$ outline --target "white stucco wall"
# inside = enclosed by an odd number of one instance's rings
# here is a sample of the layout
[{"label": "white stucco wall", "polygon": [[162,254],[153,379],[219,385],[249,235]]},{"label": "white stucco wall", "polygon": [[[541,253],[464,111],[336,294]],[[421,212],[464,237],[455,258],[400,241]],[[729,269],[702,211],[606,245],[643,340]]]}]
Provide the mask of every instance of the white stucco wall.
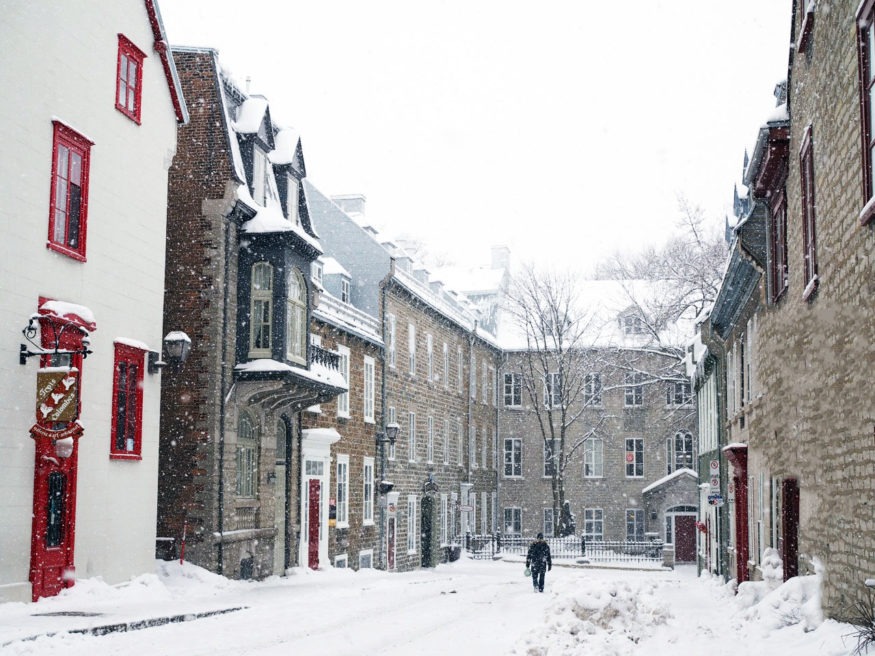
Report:
[{"label": "white stucco wall", "polygon": [[[162,333],[167,174],[176,143],[176,115],[143,0],[121,0],[110,3],[12,3],[5,7],[0,32],[4,55],[0,60],[0,88],[4,88],[4,102],[0,104],[0,126],[6,151],[0,161],[0,222],[4,237],[0,242],[0,348],[0,461],[4,467],[0,482],[0,599],[29,600],[28,570],[30,554],[34,446],[27,431],[34,422],[37,358],[20,367],[17,356],[22,330],[41,295],[86,306],[93,312],[98,328],[91,336],[92,355],[84,362],[81,388],[84,435],[80,441],[75,559],[78,578],[99,575],[111,584],[153,569],[157,481],[160,375],[144,374],[143,461],[114,461],[109,459],[112,400],[113,342],[117,337],[138,340],[159,351]],[[92,140],[87,228],[87,262],[79,262],[47,249],[53,119],[58,119]],[[115,83],[119,32],[124,34],[147,55],[143,68],[141,126],[115,110]]]}]

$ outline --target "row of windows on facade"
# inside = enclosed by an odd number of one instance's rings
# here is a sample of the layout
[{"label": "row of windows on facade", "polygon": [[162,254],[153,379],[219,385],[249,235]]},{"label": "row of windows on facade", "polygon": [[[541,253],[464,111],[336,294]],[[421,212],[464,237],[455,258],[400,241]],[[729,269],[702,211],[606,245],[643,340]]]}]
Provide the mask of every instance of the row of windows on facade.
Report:
[{"label": "row of windows on facade", "polygon": [[[443,342],[440,357],[442,369],[439,374],[433,334],[427,333],[425,337],[425,372],[426,380],[430,385],[442,381],[444,389],[449,389],[453,382],[457,392],[463,393],[465,361],[462,347],[455,344],[455,376],[451,372],[452,357],[450,344]],[[497,405],[497,391],[494,383],[495,368],[483,360],[479,365],[480,377],[480,400],[485,404]],[[386,361],[389,368],[398,369],[397,331],[397,317],[393,314],[386,314]],[[417,325],[409,321],[407,328],[407,374],[413,377],[419,375],[417,356]],[[476,355],[472,355],[472,359],[469,371],[469,384],[471,397],[476,399],[478,394],[478,364]]]},{"label": "row of windows on facade", "polygon": [[[623,396],[625,406],[643,406],[646,376],[641,373],[626,373],[624,377]],[[509,407],[521,407],[523,402],[523,374],[514,372],[504,373],[504,406]],[[681,381],[668,381],[665,385],[665,405],[685,405],[691,403],[692,398],[691,383],[686,380]],[[554,372],[545,374],[543,388],[543,402],[546,407],[560,407],[562,403],[562,393],[561,374]],[[584,375],[584,404],[590,406],[601,406],[603,402],[602,374],[597,372]]]},{"label": "row of windows on facade", "polygon": [[[684,468],[695,469],[694,441],[690,432],[678,431],[675,435],[665,441],[665,451],[666,475]],[[603,478],[605,474],[604,439],[593,437],[584,440],[583,459],[583,478]],[[625,449],[623,459],[626,478],[640,478],[644,476],[644,438],[625,438]],[[519,438],[504,438],[504,477],[509,478],[521,478],[523,474],[523,440]],[[543,477],[552,477],[556,467],[555,457],[556,451],[555,440],[543,441]]]},{"label": "row of windows on facade", "polygon": [[[867,225],[875,216],[875,131],[873,127],[873,112],[875,108],[875,71],[872,64],[875,48],[875,0],[863,0],[856,11],[856,48],[858,55],[860,122],[863,145],[860,165],[863,194],[859,215],[859,222]],[[819,284],[816,218],[816,200],[814,156],[814,126],[809,122],[804,131],[799,156],[803,269],[803,300],[811,300]],[[768,298],[771,303],[777,303],[787,290],[790,276],[788,259],[787,232],[788,209],[786,199],[786,191],[782,188],[772,196],[770,204]],[[815,3],[798,3],[800,9],[797,18],[799,39],[796,48],[804,52],[810,41],[814,19]]]},{"label": "row of windows on facade", "polygon": [[[588,541],[601,541],[605,539],[604,530],[606,519],[605,511],[600,508],[584,508],[583,537]],[[645,510],[638,508],[629,508],[624,511],[625,525],[626,530],[625,539],[639,541],[643,541],[645,537]],[[522,508],[516,507],[504,507],[503,512],[504,523],[503,530],[506,535],[522,535]],[[555,516],[553,508],[542,508],[542,532],[546,535],[553,535],[555,524]]]}]

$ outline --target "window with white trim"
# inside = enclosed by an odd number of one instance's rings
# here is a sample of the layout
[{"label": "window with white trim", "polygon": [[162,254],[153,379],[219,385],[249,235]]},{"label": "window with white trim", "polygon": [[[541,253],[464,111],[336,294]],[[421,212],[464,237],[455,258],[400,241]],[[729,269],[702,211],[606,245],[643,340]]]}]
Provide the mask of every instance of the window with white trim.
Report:
[{"label": "window with white trim", "polygon": [[388,366],[391,368],[396,368],[397,338],[397,322],[394,314],[387,314],[386,319],[386,354]]},{"label": "window with white trim", "polygon": [[238,418],[238,426],[235,465],[236,483],[235,488],[236,496],[244,498],[254,498],[257,491],[257,435],[254,423],[248,414],[242,413]]},{"label": "window with white trim", "polygon": [[522,531],[521,526],[521,516],[522,510],[518,507],[507,507],[503,509],[504,521],[503,526],[505,535],[521,535]]},{"label": "window with white trim", "polygon": [[336,520],[338,528],[346,528],[349,524],[349,455],[337,455],[337,466],[336,497],[335,501],[336,507]]},{"label": "window with white trim", "polygon": [[408,554],[416,553],[417,546],[416,542],[417,498],[415,495],[409,495],[407,502],[407,550]]},{"label": "window with white trim", "polygon": [[443,384],[445,389],[449,389],[449,375],[450,367],[449,350],[447,342],[443,342],[442,350],[443,358]]},{"label": "window with white trim", "polygon": [[643,405],[643,384],[644,376],[640,373],[626,373],[624,379],[624,403],[626,407],[635,407]]},{"label": "window with white trim", "polygon": [[416,326],[412,323],[408,323],[408,373],[412,376],[416,376]]},{"label": "window with white trim", "polygon": [[639,478],[644,476],[644,451],[643,438],[625,438],[625,473],[627,478]]},{"label": "window with white trim", "polygon": [[286,328],[286,355],[287,359],[303,364],[307,363],[306,342],[308,329],[307,322],[307,306],[306,302],[307,292],[303,276],[297,268],[293,268],[290,272],[287,279]]},{"label": "window with white trim", "polygon": [[449,499],[447,493],[442,493],[440,499],[440,546],[446,546],[449,540],[448,529]]},{"label": "window with white trim", "polygon": [[604,541],[604,511],[600,508],[584,508],[584,536],[587,541]]},{"label": "window with white trim", "polygon": [[267,262],[258,262],[253,264],[251,272],[250,329],[249,358],[270,358],[272,341],[273,299],[273,266]]},{"label": "window with white trim", "polygon": [[587,438],[584,443],[584,478],[602,478],[604,475],[604,441],[600,438]]},{"label": "window with white trim", "polygon": [[427,381],[430,385],[435,382],[434,373],[434,361],[433,338],[432,334],[426,334],[426,347],[427,369]]},{"label": "window with white trim", "polygon": [[363,466],[363,505],[362,516],[364,525],[372,525],[374,522],[374,504],[375,488],[374,483],[375,461],[375,457],[364,457]]},{"label": "window with white trim", "polygon": [[586,373],[584,380],[584,401],[586,405],[593,406],[602,406],[602,387],[601,374],[597,372]]},{"label": "window with white trim", "polygon": [[416,416],[415,412],[409,412],[408,417],[408,459],[411,463],[416,461]]},{"label": "window with white trim", "polygon": [[449,464],[449,453],[450,431],[450,424],[448,419],[444,419],[443,424],[443,462],[444,466]]},{"label": "window with white trim", "polygon": [[373,357],[368,356],[364,356],[363,366],[364,374],[363,400],[364,408],[364,421],[367,423],[375,423],[375,361]]},{"label": "window with white trim", "polygon": [[[343,345],[337,345],[336,348],[339,358],[339,370],[348,388],[350,377],[350,349]],[[350,407],[349,400],[350,396],[348,391],[337,396],[337,417],[349,417]]]},{"label": "window with white trim", "polygon": [[434,462],[434,421],[432,416],[427,416],[427,446],[426,461],[430,464]]},{"label": "window with white trim", "polygon": [[626,539],[632,541],[643,541],[645,532],[644,521],[644,509],[634,508],[636,509],[626,509],[625,513],[626,519]]},{"label": "window with white trim", "polygon": [[543,529],[542,531],[544,535],[549,537],[554,535],[554,515],[553,508],[551,507],[549,508],[543,508]]}]

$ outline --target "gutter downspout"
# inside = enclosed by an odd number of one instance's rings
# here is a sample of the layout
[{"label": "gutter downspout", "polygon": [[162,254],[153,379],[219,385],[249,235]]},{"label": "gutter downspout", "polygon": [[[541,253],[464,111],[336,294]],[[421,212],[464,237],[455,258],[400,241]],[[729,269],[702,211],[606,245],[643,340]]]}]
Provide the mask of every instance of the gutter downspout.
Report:
[{"label": "gutter downspout", "polygon": [[224,564],[224,455],[226,409],[230,398],[234,391],[234,384],[227,388],[227,346],[228,324],[229,289],[230,285],[227,278],[230,266],[231,221],[225,221],[225,260],[224,264],[225,276],[223,292],[222,319],[222,337],[221,390],[220,394],[221,402],[219,421],[218,450],[218,465],[217,526],[219,537],[217,552],[217,573],[223,576]]},{"label": "gutter downspout", "polygon": [[[383,348],[381,360],[381,393],[380,410],[381,420],[380,425],[383,432],[387,424],[386,417],[386,399],[387,395],[386,376],[387,369],[386,360],[387,328],[386,330],[387,288],[390,279],[395,275],[395,258],[390,256],[389,265],[389,272],[386,278],[380,284],[380,312],[381,334],[383,342]],[[379,563],[381,569],[387,570],[385,546],[386,512],[384,495],[380,494]],[[380,458],[379,468],[381,479],[380,484],[385,477],[386,461],[385,444],[381,444],[379,447],[375,447],[375,455]]]}]

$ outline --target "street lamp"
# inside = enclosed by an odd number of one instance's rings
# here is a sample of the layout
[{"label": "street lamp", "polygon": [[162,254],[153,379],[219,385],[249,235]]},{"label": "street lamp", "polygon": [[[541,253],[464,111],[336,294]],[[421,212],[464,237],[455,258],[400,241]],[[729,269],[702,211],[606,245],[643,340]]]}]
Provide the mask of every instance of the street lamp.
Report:
[{"label": "street lamp", "polygon": [[386,458],[385,445],[388,443],[394,446],[400,430],[400,426],[395,422],[391,422],[385,426],[384,431],[376,433],[375,440],[379,450],[380,466],[380,480],[378,489],[380,494],[380,557],[382,568],[386,569],[385,549],[386,499],[386,495],[393,489],[394,484],[386,480]]}]

